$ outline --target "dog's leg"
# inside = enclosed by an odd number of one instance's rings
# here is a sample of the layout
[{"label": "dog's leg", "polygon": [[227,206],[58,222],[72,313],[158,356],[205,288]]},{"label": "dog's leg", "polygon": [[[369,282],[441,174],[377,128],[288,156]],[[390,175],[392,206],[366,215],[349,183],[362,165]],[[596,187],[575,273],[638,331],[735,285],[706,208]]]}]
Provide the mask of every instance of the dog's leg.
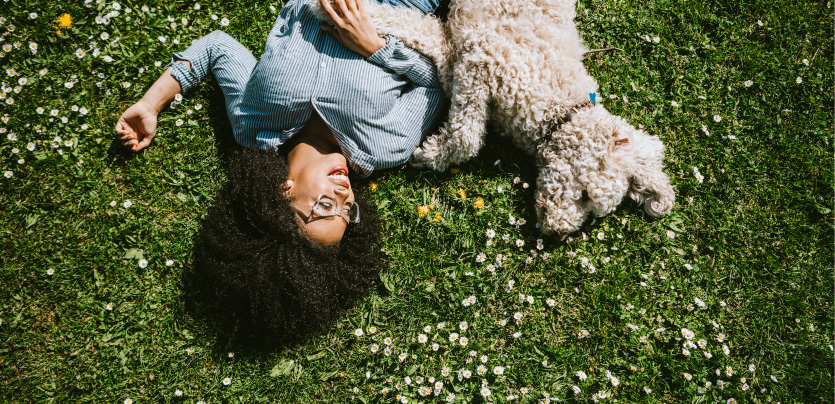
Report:
[{"label": "dog's leg", "polygon": [[426,167],[441,171],[451,165],[460,163],[476,155],[482,146],[486,132],[487,108],[490,95],[488,85],[482,77],[486,72],[474,66],[460,68],[456,67],[456,79],[465,76],[458,71],[467,71],[467,77],[477,72],[473,77],[468,77],[468,83],[456,81],[453,90],[453,94],[448,120],[437,133],[430,136],[412,153],[411,164],[417,167]]}]

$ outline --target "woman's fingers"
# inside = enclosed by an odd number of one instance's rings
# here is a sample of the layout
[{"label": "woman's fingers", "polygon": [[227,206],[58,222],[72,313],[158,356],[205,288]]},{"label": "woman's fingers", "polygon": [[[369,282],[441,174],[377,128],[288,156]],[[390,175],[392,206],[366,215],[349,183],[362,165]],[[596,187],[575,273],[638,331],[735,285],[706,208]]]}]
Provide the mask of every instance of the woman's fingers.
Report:
[{"label": "woman's fingers", "polygon": [[342,18],[340,16],[332,7],[329,0],[319,0],[325,10],[337,26],[339,26],[343,24]]},{"label": "woman's fingers", "polygon": [[357,3],[361,2],[358,0],[345,0],[348,8],[352,13],[357,14],[358,12],[358,7]]},{"label": "woman's fingers", "polygon": [[345,0],[335,0],[336,3],[338,7],[340,14],[340,15],[344,17],[348,15],[348,9]]}]

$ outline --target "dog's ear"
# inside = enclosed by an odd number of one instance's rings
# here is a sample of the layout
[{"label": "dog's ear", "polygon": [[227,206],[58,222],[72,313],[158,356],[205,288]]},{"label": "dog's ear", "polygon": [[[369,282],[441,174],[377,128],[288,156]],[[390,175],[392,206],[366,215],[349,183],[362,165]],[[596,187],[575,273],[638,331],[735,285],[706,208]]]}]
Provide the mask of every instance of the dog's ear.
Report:
[{"label": "dog's ear", "polygon": [[538,162],[540,168],[535,195],[535,205],[540,231],[546,234],[554,234],[563,239],[570,233],[578,230],[590,213],[588,206],[588,197],[583,190],[581,184],[574,176],[569,162],[562,158],[556,150],[545,147],[539,149]]}]

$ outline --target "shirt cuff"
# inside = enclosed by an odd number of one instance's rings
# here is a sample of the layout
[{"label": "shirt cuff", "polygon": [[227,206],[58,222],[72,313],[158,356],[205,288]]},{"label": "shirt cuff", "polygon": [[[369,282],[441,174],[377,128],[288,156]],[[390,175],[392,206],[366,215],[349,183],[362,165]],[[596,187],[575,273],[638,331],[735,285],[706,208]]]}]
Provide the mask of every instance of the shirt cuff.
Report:
[{"label": "shirt cuff", "polygon": [[186,63],[176,63],[183,60],[188,60],[181,57],[177,54],[174,54],[170,63],[165,68],[172,67],[171,73],[172,77],[177,80],[181,87],[181,93],[186,94],[196,85],[199,84],[199,81],[189,67],[187,67]]},{"label": "shirt cuff", "polygon": [[386,40],[386,45],[373,54],[366,59],[373,63],[377,64],[381,66],[387,66],[389,61],[394,53],[395,46],[395,41],[398,41],[393,35],[387,34],[383,36]]}]

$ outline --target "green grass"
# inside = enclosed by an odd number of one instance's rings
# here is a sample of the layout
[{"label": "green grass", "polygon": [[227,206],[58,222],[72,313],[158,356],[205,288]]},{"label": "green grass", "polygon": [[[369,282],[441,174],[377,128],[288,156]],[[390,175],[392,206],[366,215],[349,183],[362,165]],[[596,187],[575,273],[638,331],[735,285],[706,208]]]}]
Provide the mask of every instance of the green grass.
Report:
[{"label": "green grass", "polygon": [[[12,0],[2,4],[1,45],[21,43],[0,57],[0,82],[13,89],[21,77],[29,78],[19,93],[7,90],[1,105],[0,171],[13,171],[12,178],[0,178],[0,402],[206,402],[392,402],[399,393],[416,402],[440,401],[453,391],[457,402],[539,401],[547,394],[562,401],[588,402],[603,389],[611,402],[831,402],[833,395],[833,45],[832,10],[827,2],[580,0],[577,23],[589,48],[617,47],[624,50],[590,55],[585,62],[600,84],[600,96],[610,111],[661,137],[667,147],[666,169],[677,191],[677,204],[670,216],[652,221],[629,201],[613,214],[589,223],[567,243],[546,240],[538,251],[532,199],[536,168],[504,139],[493,136],[479,157],[459,167],[460,172],[435,173],[406,168],[376,174],[374,195],[385,221],[390,268],[370,295],[341,317],[331,332],[282,352],[237,352],[232,359],[205,320],[189,312],[180,277],[189,266],[199,223],[223,182],[229,128],[218,93],[208,85],[160,117],[160,134],[148,150],[132,159],[107,158],[116,119],[160,74],[169,54],[230,20],[227,31],[258,55],[280,3],[206,1],[195,11],[193,2],[121,2],[122,10],[108,25],[97,25],[94,18],[110,12],[111,4]],[[419,396],[417,376],[444,382],[442,395]],[[681,328],[691,330],[708,345],[684,356]],[[74,18],[73,27],[56,35],[55,19],[66,12]],[[387,337],[392,338],[392,356],[369,351]],[[494,276],[485,269],[500,253],[505,258]],[[487,355],[488,376],[475,374],[481,355]],[[467,347],[448,341],[451,331],[469,338]],[[483,377],[492,393],[486,400],[479,394]],[[431,205],[428,217],[419,218],[417,206]],[[527,220],[522,226],[508,224],[509,215]],[[488,228],[497,233],[492,246],[486,246]],[[71,111],[72,104],[89,109],[87,116]],[[607,370],[620,381],[616,387],[606,376]],[[477,302],[465,307],[461,302],[472,295]],[[474,375],[459,381],[462,367]],[[79,47],[88,54],[80,59],[73,54]],[[493,375],[494,366],[504,366],[503,375]],[[575,374],[582,369],[589,377],[583,382]],[[91,41],[102,53],[94,58]],[[169,29],[169,14],[179,26]],[[535,303],[519,302],[520,293]]]}]

